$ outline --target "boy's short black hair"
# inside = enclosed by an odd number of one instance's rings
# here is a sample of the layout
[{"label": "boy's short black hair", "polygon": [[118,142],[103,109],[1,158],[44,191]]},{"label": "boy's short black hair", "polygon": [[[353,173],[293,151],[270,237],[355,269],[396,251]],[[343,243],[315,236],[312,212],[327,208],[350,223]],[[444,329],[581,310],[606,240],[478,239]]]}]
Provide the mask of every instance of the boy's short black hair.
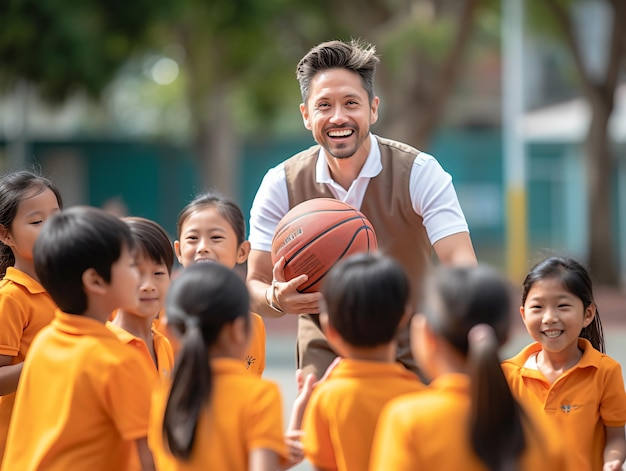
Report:
[{"label": "boy's short black hair", "polygon": [[170,275],[172,271],[175,256],[173,246],[168,234],[158,223],[149,219],[141,217],[125,217],[122,219],[129,227],[135,243],[138,254],[144,253],[151,260],[156,263],[165,265]]},{"label": "boy's short black hair", "polygon": [[391,342],[394,338],[409,302],[410,290],[409,280],[403,268],[393,259],[378,253],[359,253],[337,263],[325,277],[321,291],[323,296],[323,309],[327,313],[329,324],[334,328],[344,341],[355,347],[372,347]]},{"label": "boy's short black hair", "polygon": [[36,241],[33,252],[35,270],[42,286],[47,290],[59,308],[68,313],[82,315],[87,310],[87,299],[82,280],[83,273],[92,267],[107,283],[111,281],[111,267],[120,257],[124,247],[134,250],[134,243],[129,227],[119,218],[98,208],[80,206],[61,211],[46,221]]}]

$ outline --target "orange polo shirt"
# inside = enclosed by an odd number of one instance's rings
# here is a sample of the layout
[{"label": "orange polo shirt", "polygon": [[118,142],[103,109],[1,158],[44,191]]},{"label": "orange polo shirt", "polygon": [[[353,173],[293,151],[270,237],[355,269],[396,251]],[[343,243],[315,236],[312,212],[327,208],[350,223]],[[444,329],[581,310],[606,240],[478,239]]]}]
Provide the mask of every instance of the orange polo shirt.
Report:
[{"label": "orange polo shirt", "polygon": [[302,427],[304,432],[303,443],[306,458],[317,467],[342,471],[367,470],[375,427],[380,411],[389,400],[399,395],[425,388],[416,376],[399,363],[388,363],[356,360],[345,358],[338,363],[325,380],[316,386],[306,407]]},{"label": "orange polo shirt", "polygon": [[145,366],[145,360],[136,349],[123,344],[105,325],[93,319],[57,311],[55,318],[49,326],[43,329],[34,341],[25,362],[17,393],[13,417],[11,422],[2,471],[31,471],[43,469],[50,471],[85,470],[128,470],[130,463],[128,442],[145,437],[148,426],[150,402],[154,377]]},{"label": "orange polo shirt", "polygon": [[213,378],[213,388],[210,399],[202,411],[197,425],[195,439],[190,461],[179,461],[171,455],[164,444],[162,426],[169,390],[169,386],[161,388],[154,394],[149,435],[149,445],[153,452],[156,466],[159,471],[184,470],[248,470],[248,457],[252,450],[261,448],[274,451],[282,457],[288,456],[283,433],[282,402],[278,385],[247,373],[240,360],[236,359],[219,358],[210,361]]},{"label": "orange polo shirt", "polygon": [[[416,469],[437,470],[485,471],[486,467],[478,458],[472,449],[466,424],[469,416],[470,399],[470,378],[461,374],[447,374],[437,378],[424,390],[394,399],[381,412],[374,439],[369,471],[407,471]],[[555,428],[531,415],[530,422],[525,422],[524,427],[527,446],[522,454],[519,470],[524,471],[536,471],[540,470],[565,471],[564,451]]]},{"label": "orange polo shirt", "polygon": [[[12,356],[11,365],[23,362],[35,335],[53,320],[56,306],[53,300],[41,285],[25,273],[13,267],[8,267],[5,277],[0,282],[0,355]],[[0,396],[0,463],[4,453],[9,423],[15,400],[15,392],[4,396]]]},{"label": "orange polo shirt", "polygon": [[108,321],[105,326],[110,329],[122,342],[135,348],[142,353],[144,357],[155,370],[158,371],[159,377],[164,380],[170,377],[174,367],[174,354],[170,343],[166,336],[157,330],[156,326],[153,322],[152,328],[153,340],[153,344],[157,360],[157,365],[155,365],[152,357],[144,341],[122,328]]},{"label": "orange polo shirt", "polygon": [[[255,313],[250,313],[251,333],[248,349],[242,360],[243,360],[247,371],[261,377],[266,366],[266,332],[264,322],[262,317]],[[174,335],[168,331],[166,323],[162,322],[161,319],[166,316],[163,310],[155,322],[156,330],[165,335],[169,339],[175,356],[180,349],[180,340]]]},{"label": "orange polo shirt", "polygon": [[502,366],[512,391],[517,398],[528,407],[540,410],[555,423],[568,450],[568,459],[571,459],[570,469],[602,470],[603,462],[603,453],[606,442],[604,426],[615,427],[623,427],[626,422],[626,397],[620,364],[608,356],[594,349],[589,341],[581,338],[578,344],[583,354],[578,364],[564,373],[551,385],[536,367],[536,355],[542,350],[539,343],[530,344],[514,357],[503,362]]},{"label": "orange polo shirt", "polygon": [[255,313],[250,313],[251,329],[251,336],[248,351],[244,357],[244,361],[249,372],[250,372],[262,377],[266,364],[266,332],[264,322],[261,316]]}]

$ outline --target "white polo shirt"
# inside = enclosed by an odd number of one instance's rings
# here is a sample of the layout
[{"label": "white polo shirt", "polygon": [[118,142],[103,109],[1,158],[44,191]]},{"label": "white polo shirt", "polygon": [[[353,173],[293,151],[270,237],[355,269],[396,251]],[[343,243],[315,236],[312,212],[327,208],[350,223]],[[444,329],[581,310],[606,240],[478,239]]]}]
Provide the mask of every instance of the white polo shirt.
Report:
[{"label": "white polo shirt", "polygon": [[[417,214],[421,216],[431,244],[447,236],[462,232],[469,232],[468,226],[462,211],[450,176],[432,156],[422,152],[417,155],[413,164],[410,177],[410,194],[413,208]],[[250,213],[250,230],[249,239],[252,249],[269,252],[275,229],[282,218],[290,209],[283,161],[266,173],[255,196]],[[371,144],[369,154],[358,176],[347,191],[331,178],[324,150],[321,146],[316,163],[316,182],[326,184],[336,199],[345,202],[360,210],[370,179],[378,175],[382,170],[380,150],[376,138],[370,133]]]}]

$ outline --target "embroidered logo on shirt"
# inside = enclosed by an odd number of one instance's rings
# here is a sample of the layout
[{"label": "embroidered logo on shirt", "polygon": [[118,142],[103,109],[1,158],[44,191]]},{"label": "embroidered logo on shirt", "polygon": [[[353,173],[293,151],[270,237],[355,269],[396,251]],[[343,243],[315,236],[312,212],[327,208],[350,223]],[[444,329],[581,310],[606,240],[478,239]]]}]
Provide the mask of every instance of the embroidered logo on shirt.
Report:
[{"label": "embroidered logo on shirt", "polygon": [[565,413],[565,414],[569,414],[569,413],[582,407],[581,405],[573,404],[562,404],[560,407],[561,411]]},{"label": "embroidered logo on shirt", "polygon": [[246,369],[250,369],[250,368],[255,361],[256,359],[253,357],[249,355],[247,355],[245,361],[246,365]]}]

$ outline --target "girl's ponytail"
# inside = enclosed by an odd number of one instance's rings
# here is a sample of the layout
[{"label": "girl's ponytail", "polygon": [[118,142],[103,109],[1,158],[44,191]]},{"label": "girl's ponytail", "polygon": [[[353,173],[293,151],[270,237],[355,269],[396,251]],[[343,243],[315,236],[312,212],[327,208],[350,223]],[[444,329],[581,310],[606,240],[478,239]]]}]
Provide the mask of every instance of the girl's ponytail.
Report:
[{"label": "girl's ponytail", "polygon": [[469,349],[467,358],[471,382],[470,436],[472,446],[477,455],[490,471],[513,470],[517,468],[517,463],[526,443],[522,426],[523,414],[521,408],[512,395],[501,367],[498,353],[499,343],[492,327],[486,324],[477,324],[469,331],[468,338]]},{"label": "girl's ponytail", "polygon": [[203,408],[210,401],[214,380],[210,364],[210,350],[216,343],[224,327],[242,317],[249,329],[249,294],[244,281],[235,271],[217,263],[191,265],[184,269],[173,281],[168,291],[165,310],[168,326],[182,338],[182,345],[177,357],[173,375],[173,379],[163,418],[163,436],[173,456],[182,460],[189,460],[193,449],[196,432]]},{"label": "girl's ponytail", "polygon": [[186,460],[190,458],[199,416],[205,403],[209,401],[212,390],[213,377],[208,358],[208,350],[199,327],[197,323],[186,328],[181,350],[180,350],[173,375],[173,380],[164,414],[163,427],[164,436],[172,455],[179,459]]}]

